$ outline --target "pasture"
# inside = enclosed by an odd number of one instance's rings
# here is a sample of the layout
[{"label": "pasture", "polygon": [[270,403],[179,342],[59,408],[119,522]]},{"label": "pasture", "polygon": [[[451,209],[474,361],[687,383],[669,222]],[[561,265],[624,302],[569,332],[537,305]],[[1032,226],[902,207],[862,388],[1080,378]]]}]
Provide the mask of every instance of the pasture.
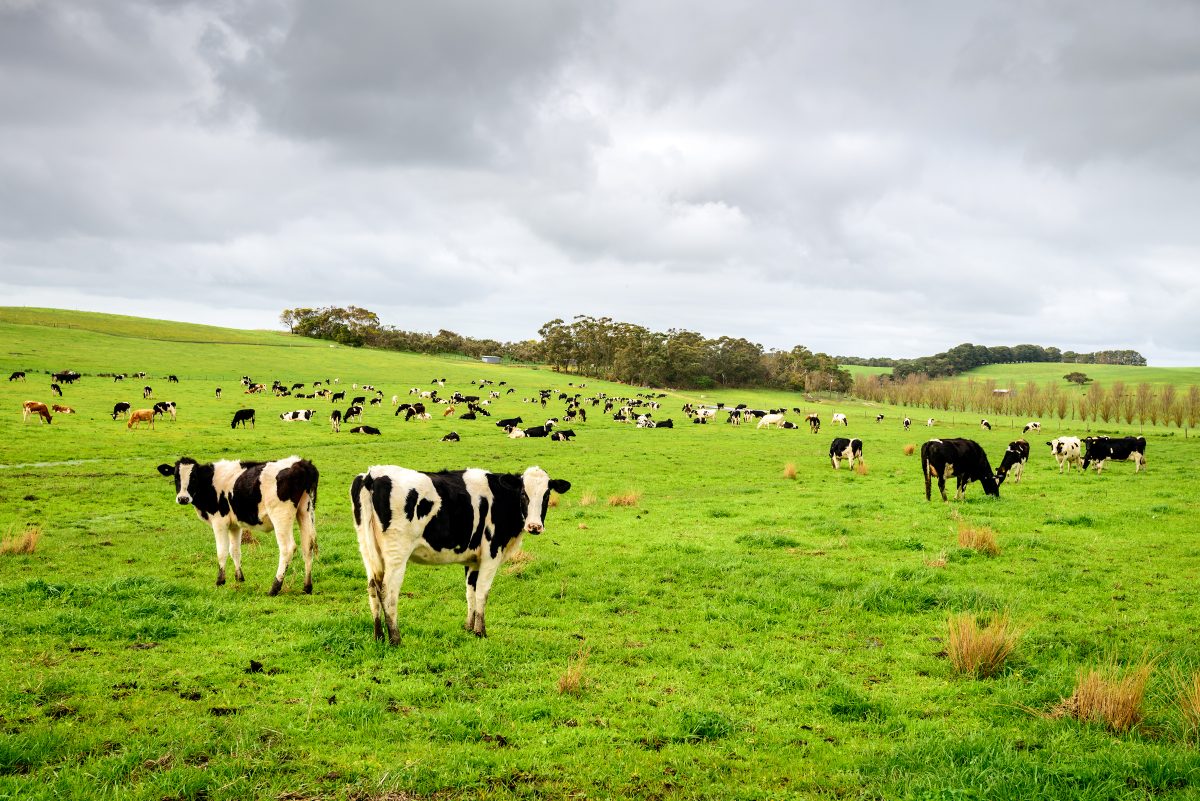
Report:
[{"label": "pasture", "polygon": [[[969,413],[925,428],[930,412],[771,392],[670,393],[654,417],[675,419],[673,430],[638,430],[589,407],[574,442],[507,438],[491,421],[519,415],[530,425],[561,414],[564,403],[522,404],[540,388],[628,397],[637,389],[535,369],[342,348],[267,332],[236,332],[147,321],[46,328],[39,321],[79,322],[69,314],[2,310],[0,368],[29,371],[28,381],[0,384],[0,537],[38,532],[34,553],[0,553],[0,798],[226,799],[809,798],[1187,798],[1200,796],[1198,733],[1177,699],[1200,665],[1200,545],[1194,537],[1200,444],[1173,428],[1103,425],[1104,432],[1146,435],[1147,472],[1113,462],[1102,473],[1060,475],[1043,441],[1084,429],[1046,420],[1021,484],[1004,483],[997,501],[972,483],[963,502],[925,501],[918,456],[903,452],[932,436],[976,438],[996,465],[1024,421],[993,417],[989,432]],[[533,464],[574,485],[548,513],[545,534],[524,537],[524,557],[505,565],[492,588],[486,640],[465,633],[461,568],[411,565],[400,597],[400,646],[375,643],[348,495],[352,476],[375,464],[520,472]],[[320,468],[314,593],[302,594],[302,562],[294,558],[280,596],[267,597],[278,551],[269,533],[243,545],[244,582],[217,587],[213,534],[154,467],[181,457],[275,459],[292,454]],[[1153,662],[1140,725],[1124,733],[1050,714],[1087,669],[1136,665]],[[385,392],[385,403],[365,411],[379,438],[330,432],[330,401],[243,395],[242,374],[265,383],[340,379],[339,390],[370,382]],[[950,617],[965,611],[981,619],[1006,611],[1021,634],[1003,670],[988,680],[958,675],[947,658]],[[449,392],[479,392],[471,380],[507,381],[486,419],[393,417],[390,398],[444,377]],[[686,422],[683,401],[804,409],[822,415],[821,433]],[[85,373],[59,400],[78,413],[21,423],[22,400],[51,401],[48,370]],[[156,400],[176,400],[179,418],[131,431],[109,414],[119,400],[146,409]],[[827,452],[835,435],[863,438],[866,473],[831,469]],[[959,545],[960,529],[992,530],[1000,552],[991,557]],[[255,428],[230,430],[234,410],[256,408]],[[94,373],[141,370],[149,377],[116,383]],[[317,409],[313,422],[282,422],[280,412]],[[849,427],[828,424],[834,410],[848,414]],[[439,442],[452,429],[462,442]]]}]

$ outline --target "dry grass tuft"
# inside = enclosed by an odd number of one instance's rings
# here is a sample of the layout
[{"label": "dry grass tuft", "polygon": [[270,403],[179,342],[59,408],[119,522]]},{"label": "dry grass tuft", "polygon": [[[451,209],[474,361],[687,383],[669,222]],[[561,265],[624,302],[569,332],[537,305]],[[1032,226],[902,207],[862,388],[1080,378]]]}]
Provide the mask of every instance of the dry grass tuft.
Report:
[{"label": "dry grass tuft", "polygon": [[947,562],[947,555],[945,551],[941,551],[936,558],[926,561],[927,566],[937,568],[942,568],[946,566]]},{"label": "dry grass tuft", "polygon": [[1185,733],[1185,738],[1190,741],[1194,741],[1200,738],[1200,672],[1194,672],[1188,680],[1184,680],[1177,673],[1175,683],[1178,688],[1177,697],[1177,702],[1182,714]]},{"label": "dry grass tuft", "polygon": [[581,648],[573,662],[569,662],[566,672],[558,679],[558,689],[560,694],[578,696],[582,693],[585,683],[584,673],[590,653],[590,648]]},{"label": "dry grass tuft", "polygon": [[911,443],[905,445],[903,451],[906,456],[912,456],[916,451],[916,445]]},{"label": "dry grass tuft", "polygon": [[585,523],[581,523],[577,526],[579,530],[588,530],[589,526]]},{"label": "dry grass tuft", "polygon": [[995,539],[995,532],[987,526],[977,528],[966,524],[960,524],[958,535],[958,542],[960,547],[972,549],[989,556],[995,556],[1001,553]]},{"label": "dry grass tuft", "polygon": [[557,508],[559,505],[559,494],[551,492],[550,495],[547,506],[550,508]]},{"label": "dry grass tuft", "polygon": [[954,670],[959,673],[972,675],[978,678],[989,678],[998,674],[1014,648],[1019,634],[1012,625],[1007,611],[1002,614],[992,616],[985,626],[980,627],[972,614],[968,613],[952,616],[949,620],[949,635],[947,655]]},{"label": "dry grass tuft", "polygon": [[1153,662],[1144,661],[1129,669],[1123,677],[1118,678],[1115,666],[1100,670],[1081,671],[1073,694],[1059,702],[1047,715],[1052,718],[1071,717],[1081,722],[1091,722],[1100,724],[1110,731],[1118,733],[1129,731],[1142,720],[1142,705],[1148,680],[1153,668]]},{"label": "dry grass tuft", "polygon": [[632,490],[620,495],[609,496],[608,505],[616,507],[619,506],[631,507],[637,505],[643,495],[640,491]]},{"label": "dry grass tuft", "polygon": [[795,480],[797,476],[796,466],[794,462],[790,462],[785,465],[783,473],[783,478],[791,480]]},{"label": "dry grass tuft", "polygon": [[255,546],[259,545],[259,540],[253,530],[249,529],[243,529],[241,533],[241,544]]},{"label": "dry grass tuft", "polygon": [[855,473],[861,476],[865,476],[869,474],[869,469],[865,463],[865,461],[859,461],[855,463],[854,470]]},{"label": "dry grass tuft", "polygon": [[597,501],[597,495],[593,492],[586,492],[579,498],[578,503],[579,506],[584,507],[592,505]]},{"label": "dry grass tuft", "polygon": [[33,554],[36,550],[37,546],[42,534],[41,527],[29,524],[21,534],[14,534],[12,528],[0,541],[0,554]]},{"label": "dry grass tuft", "polygon": [[531,562],[535,560],[535,556],[528,552],[521,550],[508,556],[505,561],[505,571],[507,575],[520,575]]}]

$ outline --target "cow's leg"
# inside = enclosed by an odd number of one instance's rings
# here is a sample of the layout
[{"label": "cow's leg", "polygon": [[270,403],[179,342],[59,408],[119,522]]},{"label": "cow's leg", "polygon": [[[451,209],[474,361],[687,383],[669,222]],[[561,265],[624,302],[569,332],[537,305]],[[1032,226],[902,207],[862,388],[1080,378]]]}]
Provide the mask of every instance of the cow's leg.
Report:
[{"label": "cow's leg", "polygon": [[956,500],[961,501],[965,499],[965,490],[967,483],[966,477],[961,475],[957,477],[957,483]]},{"label": "cow's leg", "polygon": [[268,595],[275,596],[280,592],[287,567],[294,553],[296,546],[293,530],[296,514],[294,509],[290,506],[279,510],[270,516],[270,519],[275,531],[279,552],[279,559],[276,576]]},{"label": "cow's leg", "polygon": [[382,588],[378,588],[382,610],[390,644],[394,646],[400,644],[400,635],[397,619],[398,611],[397,607],[400,590],[402,586],[408,561],[414,546],[410,545],[405,548],[390,548],[384,559],[385,565]]},{"label": "cow's leg", "polygon": [[836,470],[840,469],[840,465],[838,457],[834,454],[831,458],[831,463],[834,469]]},{"label": "cow's leg", "polygon": [[491,586],[498,571],[503,562],[503,553],[497,558],[485,558],[481,561],[476,582],[475,595],[474,618],[471,630],[479,637],[487,637],[485,619],[486,605]]},{"label": "cow's leg", "polygon": [[465,566],[465,592],[467,608],[466,617],[464,628],[468,631],[474,631],[474,627],[476,615],[476,591],[479,572],[478,565],[473,565],[469,564]]},{"label": "cow's leg", "polygon": [[305,578],[304,591],[307,595],[312,593],[312,569],[317,550],[317,545],[315,523],[315,507],[311,494],[306,493],[301,497],[298,512],[298,517],[301,533],[301,545],[302,553],[305,564]]},{"label": "cow's leg", "polygon": [[218,566],[218,573],[216,581],[216,586],[222,586],[226,583],[225,570],[226,562],[228,557],[230,533],[229,527],[223,523],[214,522],[213,527],[217,554]]},{"label": "cow's leg", "polygon": [[944,502],[947,501],[947,497],[945,489],[945,478],[944,474],[938,473],[938,486],[941,497]]},{"label": "cow's leg", "polygon": [[241,548],[242,532],[240,528],[236,527],[232,527],[228,529],[228,535],[229,549],[235,569],[235,579],[239,582],[244,582],[244,577],[241,566]]}]

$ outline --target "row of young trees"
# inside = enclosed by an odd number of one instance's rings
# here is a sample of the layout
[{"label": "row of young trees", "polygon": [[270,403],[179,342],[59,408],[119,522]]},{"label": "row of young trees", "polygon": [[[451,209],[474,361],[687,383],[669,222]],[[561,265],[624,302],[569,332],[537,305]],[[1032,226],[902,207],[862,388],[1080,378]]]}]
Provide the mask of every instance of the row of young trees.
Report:
[{"label": "row of young trees", "polygon": [[1106,386],[1097,382],[1089,385],[1085,393],[1080,394],[1055,381],[1039,384],[1031,380],[1020,387],[1013,383],[1002,386],[995,381],[970,379],[957,381],[931,380],[922,375],[910,375],[901,380],[889,380],[886,376],[860,375],[855,377],[851,393],[860,399],[903,406],[914,406],[946,411],[1021,416],[1036,420],[1052,418],[1093,422],[1151,425],[1159,424],[1193,428],[1200,422],[1200,386],[1190,386],[1184,391],[1172,385],[1154,386],[1146,382],[1130,386],[1117,380]]},{"label": "row of young trees", "polygon": [[984,365],[1038,362],[1087,364],[1110,364],[1146,366],[1146,359],[1134,350],[1111,350],[1083,353],[1029,344],[1010,346],[986,346],[963,343],[942,353],[913,359],[837,357],[839,363],[848,364],[893,367],[893,377],[899,380],[915,374],[924,374],[932,378],[955,375]]},{"label": "row of young trees", "polygon": [[841,369],[833,358],[798,345],[787,351],[765,351],[760,344],[727,336],[711,339],[693,331],[673,328],[663,332],[609,318],[578,315],[569,323],[557,317],[539,328],[541,358],[556,370],[646,386],[693,388],[769,386],[797,391],[849,391],[853,380],[849,372]]}]

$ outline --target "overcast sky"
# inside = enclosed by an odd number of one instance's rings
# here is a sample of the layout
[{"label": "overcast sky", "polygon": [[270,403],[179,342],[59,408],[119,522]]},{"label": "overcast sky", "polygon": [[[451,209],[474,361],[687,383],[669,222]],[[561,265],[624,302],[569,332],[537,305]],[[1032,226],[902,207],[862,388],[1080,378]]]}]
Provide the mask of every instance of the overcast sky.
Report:
[{"label": "overcast sky", "polygon": [[744,337],[774,349],[800,344],[833,354],[918,356],[960,344],[1039,344],[1079,350],[1134,347],[1155,364],[1200,364],[1200,2],[806,2],[446,0],[430,3],[351,0],[157,2],[0,0],[0,304],[79,308],[253,328],[276,328],[284,307],[356,304],[400,328],[512,340],[531,338],[546,320],[586,313],[648,326]]}]

